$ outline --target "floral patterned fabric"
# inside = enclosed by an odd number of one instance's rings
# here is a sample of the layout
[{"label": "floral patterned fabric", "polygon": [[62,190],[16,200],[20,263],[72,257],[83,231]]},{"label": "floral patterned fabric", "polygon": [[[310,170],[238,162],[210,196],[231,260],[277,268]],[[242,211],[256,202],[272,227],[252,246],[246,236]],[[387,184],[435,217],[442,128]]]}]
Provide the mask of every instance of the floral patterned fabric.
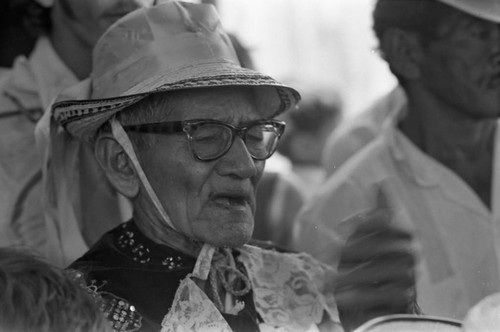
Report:
[{"label": "floral patterned fabric", "polygon": [[[329,314],[334,320],[338,321],[338,316],[332,294],[326,290],[331,289],[326,283],[333,281],[334,274],[333,270],[319,263],[310,256],[305,254],[295,254],[281,253],[248,245],[236,250],[239,254],[236,259],[244,265],[249,276],[256,309],[263,321],[259,326],[261,331],[317,331],[316,327],[322,320],[325,312]],[[171,309],[165,317],[162,324],[162,332],[179,331],[199,331],[201,327],[209,327],[208,331],[231,331],[218,309],[203,291],[190,279],[194,276],[206,281],[216,248],[205,245],[198,258],[193,274],[188,275],[182,282],[178,289]]]},{"label": "floral patterned fabric", "polygon": [[196,331],[231,332],[231,329],[211,300],[207,296],[191,279],[191,274],[183,280],[177,291],[173,306],[164,319],[162,323],[162,332],[171,331]]},{"label": "floral patterned fabric", "polygon": [[243,263],[247,270],[251,281],[256,309],[266,324],[281,327],[288,331],[306,331],[322,321],[324,311],[334,320],[339,321],[332,293],[327,290],[333,289],[326,284],[334,281],[334,272],[329,268],[320,264],[310,256],[305,254],[290,254],[267,250],[249,246],[245,246],[240,252],[239,260]]}]

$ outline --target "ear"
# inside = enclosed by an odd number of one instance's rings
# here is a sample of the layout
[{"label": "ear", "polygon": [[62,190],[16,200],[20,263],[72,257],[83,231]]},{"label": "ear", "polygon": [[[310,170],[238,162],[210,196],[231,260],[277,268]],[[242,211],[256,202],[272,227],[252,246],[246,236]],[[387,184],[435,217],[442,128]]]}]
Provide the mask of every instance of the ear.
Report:
[{"label": "ear", "polygon": [[420,78],[420,68],[419,64],[422,57],[422,47],[417,35],[414,33],[395,28],[390,28],[383,35],[381,43],[381,47],[392,71],[397,75],[409,80],[414,80]]},{"label": "ear", "polygon": [[129,198],[133,198],[138,195],[140,185],[138,176],[132,163],[125,151],[115,138],[110,134],[102,134],[97,140],[95,144],[95,155],[98,162],[103,169],[108,179],[112,184],[120,193]]}]

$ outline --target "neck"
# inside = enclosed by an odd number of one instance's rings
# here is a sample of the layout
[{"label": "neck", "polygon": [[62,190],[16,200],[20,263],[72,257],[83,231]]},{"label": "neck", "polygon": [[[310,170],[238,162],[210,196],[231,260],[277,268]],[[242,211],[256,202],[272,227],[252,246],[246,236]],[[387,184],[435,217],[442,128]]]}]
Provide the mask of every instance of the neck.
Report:
[{"label": "neck", "polygon": [[77,27],[74,27],[75,23],[70,21],[68,17],[62,14],[62,10],[59,6],[55,6],[52,11],[52,28],[49,34],[49,38],[56,52],[65,64],[75,75],[78,79],[82,80],[86,78],[90,75],[92,64],[92,51],[93,45],[91,45],[77,33]]},{"label": "neck", "polygon": [[488,153],[492,155],[497,122],[496,118],[473,118],[456,109],[437,100],[409,93],[408,115],[400,123],[400,130],[422,150],[437,160],[447,164],[447,160],[452,159],[475,158]]},{"label": "neck", "polygon": [[169,227],[161,218],[152,206],[144,207],[140,204],[134,204],[134,213],[133,217],[136,224],[143,234],[154,242],[161,245],[165,245],[177,250],[189,256],[197,258],[203,244],[201,243],[189,238],[183,234],[176,231]]}]

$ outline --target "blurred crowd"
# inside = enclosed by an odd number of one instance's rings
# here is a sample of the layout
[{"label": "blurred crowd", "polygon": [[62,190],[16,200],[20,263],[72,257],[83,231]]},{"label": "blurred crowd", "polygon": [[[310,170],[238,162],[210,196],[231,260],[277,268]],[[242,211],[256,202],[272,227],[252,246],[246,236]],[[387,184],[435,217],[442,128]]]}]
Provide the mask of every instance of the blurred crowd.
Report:
[{"label": "blurred crowd", "polygon": [[277,80],[258,69],[250,48],[235,32],[226,31],[215,1],[129,0],[3,0],[0,7],[0,331],[450,331],[481,332],[497,331],[500,313],[500,187],[498,118],[500,114],[500,2],[496,0],[374,0],[371,20],[379,54],[398,85],[352,116],[346,116],[344,92],[350,87],[325,87]]}]

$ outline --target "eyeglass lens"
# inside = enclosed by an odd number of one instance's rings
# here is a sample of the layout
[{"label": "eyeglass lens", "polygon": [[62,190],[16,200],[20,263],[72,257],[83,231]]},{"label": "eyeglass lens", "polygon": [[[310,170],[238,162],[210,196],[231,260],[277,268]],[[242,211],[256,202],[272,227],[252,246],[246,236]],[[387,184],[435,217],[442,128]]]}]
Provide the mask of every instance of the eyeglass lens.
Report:
[{"label": "eyeglass lens", "polygon": [[[224,125],[211,123],[209,124],[202,124],[190,131],[190,145],[193,152],[200,160],[212,160],[220,157],[229,150],[234,140],[234,136],[238,130]],[[248,128],[240,134],[245,142],[247,149],[254,159],[261,160],[266,159],[272,155],[276,147],[279,135],[275,127],[271,124],[257,124]]]}]

